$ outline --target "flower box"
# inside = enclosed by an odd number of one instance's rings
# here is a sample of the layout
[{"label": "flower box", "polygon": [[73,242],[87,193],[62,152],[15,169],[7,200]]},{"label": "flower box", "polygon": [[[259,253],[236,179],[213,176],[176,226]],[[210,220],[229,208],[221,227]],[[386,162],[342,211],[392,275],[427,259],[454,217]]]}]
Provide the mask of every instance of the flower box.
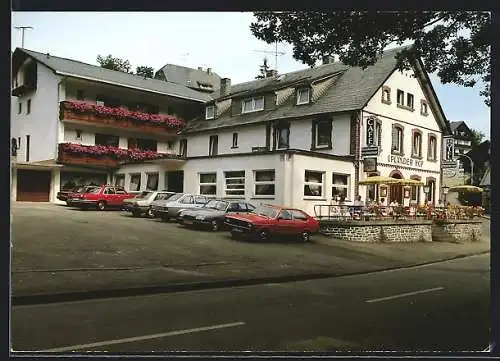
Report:
[{"label": "flower box", "polygon": [[70,119],[87,121],[92,123],[109,125],[124,128],[132,128],[144,130],[150,132],[176,132],[184,126],[184,121],[173,116],[152,114],[127,110],[123,108],[114,108],[81,102],[71,101],[63,101],[61,104],[61,119]]}]

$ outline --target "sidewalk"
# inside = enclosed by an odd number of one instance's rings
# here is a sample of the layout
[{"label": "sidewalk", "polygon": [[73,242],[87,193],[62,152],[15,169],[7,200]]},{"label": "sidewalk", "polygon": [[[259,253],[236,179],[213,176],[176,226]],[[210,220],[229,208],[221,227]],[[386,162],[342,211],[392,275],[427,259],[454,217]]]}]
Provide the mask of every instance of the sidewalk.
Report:
[{"label": "sidewalk", "polygon": [[395,243],[391,244],[369,243],[359,243],[339,240],[317,235],[313,244],[303,245],[300,253],[293,256],[287,254],[282,257],[238,257],[223,260],[215,258],[209,262],[205,259],[196,262],[191,258],[191,262],[135,265],[125,266],[111,262],[97,267],[86,267],[72,268],[70,264],[56,269],[39,268],[29,269],[19,267],[22,262],[18,262],[18,266],[12,269],[12,285],[14,304],[61,301],[100,297],[128,296],[151,293],[207,288],[238,286],[250,284],[323,278],[406,267],[489,252],[490,248],[489,238],[476,242],[457,244],[435,242],[431,243]]}]

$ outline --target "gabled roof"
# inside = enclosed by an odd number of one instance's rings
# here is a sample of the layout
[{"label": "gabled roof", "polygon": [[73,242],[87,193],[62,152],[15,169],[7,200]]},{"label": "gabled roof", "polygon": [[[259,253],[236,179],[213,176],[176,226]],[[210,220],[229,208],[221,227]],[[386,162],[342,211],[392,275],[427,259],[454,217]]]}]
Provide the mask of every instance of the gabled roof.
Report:
[{"label": "gabled roof", "polygon": [[[223,99],[232,98],[237,100],[249,96],[266,91],[271,92],[288,87],[296,87],[303,82],[305,84],[325,82],[325,87],[321,90],[323,94],[308,105],[297,106],[289,102],[272,110],[268,110],[235,116],[231,116],[228,112],[216,119],[207,121],[200,117],[190,122],[184,132],[188,133],[247,124],[263,122],[271,120],[289,118],[296,118],[319,114],[344,112],[359,110],[365,107],[368,102],[396,68],[397,62],[395,55],[407,47],[398,47],[384,52],[380,59],[373,65],[363,70],[359,67],[350,67],[339,62],[322,65],[316,67],[284,74],[277,77],[266,78],[233,85],[230,94],[222,98],[211,100],[216,102]],[[443,129],[447,129],[448,125],[438,101],[436,100],[437,106]],[[435,96],[431,84],[424,91],[433,93],[429,97]]]},{"label": "gabled roof", "polygon": [[59,75],[73,77],[130,88],[133,89],[201,102],[205,102],[213,98],[209,95],[204,93],[198,92],[183,85],[155,79],[146,78],[139,76],[118,71],[103,68],[99,66],[64,58],[20,48],[16,48],[13,55],[12,70],[14,75],[27,57],[29,57],[46,66]]},{"label": "gabled roof", "polygon": [[450,127],[452,132],[453,132],[461,126],[463,124],[470,132],[470,129],[464,121],[454,121],[450,122]]},{"label": "gabled roof", "polygon": [[217,74],[213,72],[208,73],[207,71],[171,64],[167,64],[155,73],[155,78],[161,71],[166,81],[186,86],[195,89],[204,90],[199,84],[211,84],[213,91],[217,91],[220,87],[220,83],[221,77]]}]

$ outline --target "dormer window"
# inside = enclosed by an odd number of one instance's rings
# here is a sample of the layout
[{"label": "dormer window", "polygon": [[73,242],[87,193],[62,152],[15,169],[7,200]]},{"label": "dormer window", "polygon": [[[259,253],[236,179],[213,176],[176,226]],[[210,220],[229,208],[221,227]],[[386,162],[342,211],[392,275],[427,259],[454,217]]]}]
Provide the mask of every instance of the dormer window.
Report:
[{"label": "dormer window", "polygon": [[310,101],[310,88],[301,88],[297,90],[297,105],[306,104],[308,104]]},{"label": "dormer window", "polygon": [[214,105],[210,105],[206,107],[206,111],[205,118],[208,119],[213,119],[215,116],[215,107]]},{"label": "dormer window", "polygon": [[258,97],[248,98],[243,100],[242,103],[242,113],[246,113],[263,110],[264,108],[264,96],[260,96]]}]

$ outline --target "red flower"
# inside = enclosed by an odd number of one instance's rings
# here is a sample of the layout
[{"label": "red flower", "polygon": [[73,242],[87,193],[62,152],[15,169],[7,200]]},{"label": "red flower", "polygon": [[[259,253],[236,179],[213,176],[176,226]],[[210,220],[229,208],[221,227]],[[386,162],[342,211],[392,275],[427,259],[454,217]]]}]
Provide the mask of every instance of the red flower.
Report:
[{"label": "red flower", "polygon": [[64,108],[77,113],[89,113],[104,117],[108,117],[110,116],[119,119],[128,119],[140,123],[149,123],[160,126],[165,126],[171,128],[181,128],[184,124],[184,120],[176,118],[172,116],[167,116],[127,110],[123,108],[115,108],[82,102],[72,101],[65,101],[62,103]]}]

